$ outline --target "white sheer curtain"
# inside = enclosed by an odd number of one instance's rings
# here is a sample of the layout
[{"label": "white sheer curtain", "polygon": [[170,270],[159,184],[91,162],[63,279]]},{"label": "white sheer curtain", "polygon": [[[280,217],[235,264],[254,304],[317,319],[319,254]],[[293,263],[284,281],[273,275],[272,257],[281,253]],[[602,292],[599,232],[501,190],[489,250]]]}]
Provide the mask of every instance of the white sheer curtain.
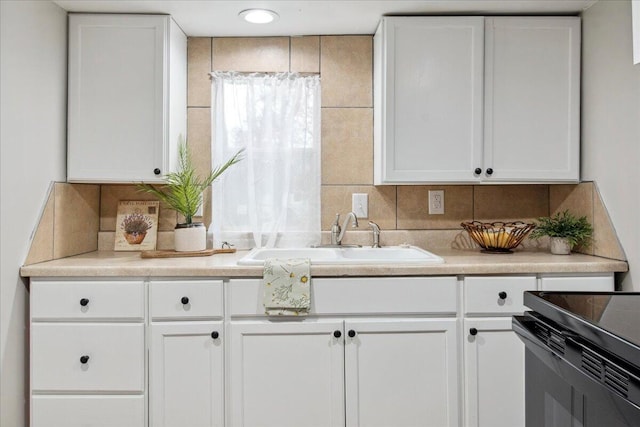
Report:
[{"label": "white sheer curtain", "polygon": [[268,74],[241,74],[230,72],[213,72],[212,77],[212,154],[214,166],[222,163],[241,148],[246,148],[245,159],[232,167],[213,185],[212,196],[213,212],[211,228],[215,247],[226,241],[241,249],[256,247],[300,247],[320,243],[321,156],[320,151],[320,76],[302,76],[290,73]]}]

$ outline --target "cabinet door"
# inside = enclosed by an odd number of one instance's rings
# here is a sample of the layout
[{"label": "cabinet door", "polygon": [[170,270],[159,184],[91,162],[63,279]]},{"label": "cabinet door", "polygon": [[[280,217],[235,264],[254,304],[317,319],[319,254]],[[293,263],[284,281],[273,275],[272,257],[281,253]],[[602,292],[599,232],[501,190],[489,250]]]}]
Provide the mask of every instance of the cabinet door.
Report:
[{"label": "cabinet door", "polygon": [[150,388],[150,426],[155,427],[211,427],[224,425],[224,386],[223,343],[224,335],[222,322],[178,322],[174,323],[151,323],[150,374],[149,382]]},{"label": "cabinet door", "polygon": [[228,425],[248,427],[321,427],[344,426],[344,366],[343,325],[341,321],[305,321],[296,322],[276,322],[266,321],[230,323],[230,343],[228,380],[229,412]]},{"label": "cabinet door", "polygon": [[[464,324],[465,380],[465,425],[472,427],[512,427],[525,425],[524,410],[524,345],[511,329],[511,317],[498,318],[465,319]],[[475,328],[477,333],[473,335],[470,328]]]},{"label": "cabinet door", "polygon": [[168,77],[165,67],[169,17],[145,15],[105,15],[71,14],[69,18],[68,145],[68,181],[158,181],[160,176],[153,173],[156,168],[165,174],[164,139],[165,96],[165,81]]},{"label": "cabinet door", "polygon": [[458,363],[456,319],[424,319],[376,321],[349,320],[345,322],[345,354],[347,426],[378,427],[458,426],[458,380]]},{"label": "cabinet door", "polygon": [[477,181],[474,169],[481,165],[482,136],[483,56],[484,17],[390,17],[383,19],[374,38],[374,180],[376,184],[385,184],[436,181]]},{"label": "cabinet door", "polygon": [[[485,93],[484,178],[493,181],[579,181],[580,39],[580,19],[576,17],[497,17],[486,19],[485,80]],[[494,171],[490,176],[485,172],[490,168]]]}]

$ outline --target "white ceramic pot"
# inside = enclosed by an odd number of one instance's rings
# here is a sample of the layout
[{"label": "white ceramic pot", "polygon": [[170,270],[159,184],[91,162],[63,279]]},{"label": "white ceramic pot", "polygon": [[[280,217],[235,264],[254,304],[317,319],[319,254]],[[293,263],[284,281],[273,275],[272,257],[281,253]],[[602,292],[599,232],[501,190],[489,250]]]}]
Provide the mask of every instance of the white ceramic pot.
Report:
[{"label": "white ceramic pot", "polygon": [[558,237],[551,237],[550,242],[550,250],[552,254],[567,255],[571,253],[571,245],[566,238]]},{"label": "white ceramic pot", "polygon": [[189,224],[177,224],[174,233],[174,241],[175,251],[182,252],[201,251],[206,249],[206,227],[201,223],[193,223]]}]

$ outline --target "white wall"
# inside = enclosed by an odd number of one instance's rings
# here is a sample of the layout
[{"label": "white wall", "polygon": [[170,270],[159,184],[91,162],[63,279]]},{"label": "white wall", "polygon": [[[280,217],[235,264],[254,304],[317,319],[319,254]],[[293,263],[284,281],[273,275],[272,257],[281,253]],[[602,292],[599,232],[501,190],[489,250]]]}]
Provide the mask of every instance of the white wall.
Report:
[{"label": "white wall", "polygon": [[26,410],[28,345],[26,332],[28,295],[25,284],[19,277],[19,269],[27,254],[31,232],[37,221],[49,183],[53,180],[65,180],[66,98],[66,12],[49,1],[2,1],[0,6],[0,239],[0,426],[17,427],[26,425]]},{"label": "white wall", "polygon": [[640,291],[640,69],[640,65],[633,65],[631,13],[631,0],[600,0],[583,13],[582,148],[582,179],[596,181],[628,259],[630,272],[624,276],[622,284],[624,290]]}]

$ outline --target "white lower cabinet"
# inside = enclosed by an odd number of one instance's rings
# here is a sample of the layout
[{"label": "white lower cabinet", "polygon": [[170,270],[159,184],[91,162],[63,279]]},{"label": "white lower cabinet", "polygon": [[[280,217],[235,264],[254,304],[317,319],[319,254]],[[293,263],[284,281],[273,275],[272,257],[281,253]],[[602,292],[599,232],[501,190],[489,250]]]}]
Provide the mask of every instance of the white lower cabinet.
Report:
[{"label": "white lower cabinet", "polygon": [[525,425],[524,414],[524,346],[511,327],[511,317],[465,319],[463,337],[464,342],[465,392],[465,411],[466,427],[516,427]]},{"label": "white lower cabinet", "polygon": [[149,410],[151,427],[224,427],[224,346],[225,340],[223,316],[223,282],[219,280],[154,280],[149,287],[150,338],[149,347]]},{"label": "white lower cabinet", "polygon": [[229,426],[258,427],[333,427],[344,426],[344,357],[343,322],[338,320],[325,320],[290,322],[261,321],[231,321],[229,328],[229,345],[228,388]]},{"label": "white lower cabinet", "polygon": [[298,427],[309,426],[428,427],[458,426],[458,402],[457,331],[455,318],[447,319],[332,320],[274,321],[232,321],[230,326],[229,379],[229,425],[250,427],[287,426]]},{"label": "white lower cabinet", "polygon": [[458,406],[457,323],[455,318],[445,319],[429,319],[345,320],[345,374],[347,427],[416,427],[420,426],[441,427],[459,425]]},{"label": "white lower cabinet", "polygon": [[155,427],[222,427],[224,423],[224,384],[223,321],[216,322],[177,322],[151,323],[151,349],[149,357],[150,369],[149,393],[150,399],[150,424]]}]

